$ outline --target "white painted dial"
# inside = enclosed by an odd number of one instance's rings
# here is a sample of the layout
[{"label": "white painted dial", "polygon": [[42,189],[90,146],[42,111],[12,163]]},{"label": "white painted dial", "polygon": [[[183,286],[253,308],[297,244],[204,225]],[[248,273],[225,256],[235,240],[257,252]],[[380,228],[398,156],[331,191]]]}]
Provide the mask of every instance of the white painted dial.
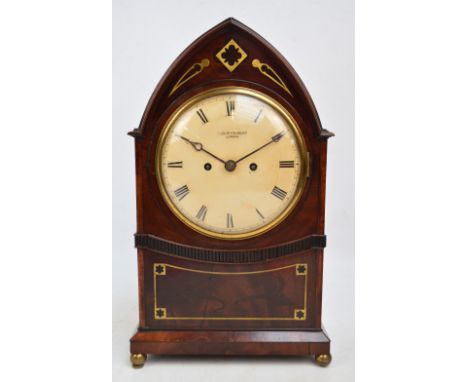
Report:
[{"label": "white painted dial", "polygon": [[240,239],[260,234],[279,224],[291,210],[299,198],[305,176],[305,151],[302,137],[295,123],[286,111],[273,100],[259,93],[239,88],[220,88],[192,99],[178,109],[169,120],[162,133],[156,154],[156,165],[158,182],[166,201],[171,209],[181,220],[192,228],[206,235],[227,239]]}]

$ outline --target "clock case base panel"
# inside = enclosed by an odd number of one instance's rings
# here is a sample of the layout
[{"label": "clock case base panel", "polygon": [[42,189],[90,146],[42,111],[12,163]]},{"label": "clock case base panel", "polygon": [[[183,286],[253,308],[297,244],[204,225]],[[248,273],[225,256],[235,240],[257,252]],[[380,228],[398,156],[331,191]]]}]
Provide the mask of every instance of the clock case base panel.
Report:
[{"label": "clock case base panel", "polygon": [[265,356],[311,356],[321,354],[330,354],[330,340],[324,329],[315,331],[195,331],[138,331],[130,340],[130,349],[132,354],[175,355],[209,355],[242,356],[250,355]]},{"label": "clock case base panel", "polygon": [[152,330],[162,331],[171,330],[190,330],[243,331],[248,330],[321,331],[321,308],[322,286],[323,248],[313,248],[301,252],[265,261],[253,263],[219,263],[193,260],[138,248],[139,257],[140,317],[139,327],[141,331]]},{"label": "clock case base panel", "polygon": [[[176,356],[189,355],[222,356],[311,356],[322,354],[330,355],[330,340],[320,323],[321,279],[323,255],[323,248],[315,248],[264,262],[241,264],[224,264],[192,260],[146,250],[139,249],[140,277],[140,290],[152,290],[155,282],[161,287],[165,281],[170,289],[177,288],[172,279],[183,287],[182,275],[185,279],[204,274],[199,272],[204,269],[226,272],[256,272],[251,275],[239,275],[240,280],[261,277],[269,277],[273,280],[279,280],[288,276],[290,280],[297,279],[297,292],[302,293],[305,277],[309,279],[308,290],[310,299],[306,304],[307,317],[303,320],[283,321],[224,321],[185,321],[161,319],[155,321],[151,318],[157,308],[153,302],[154,295],[141,294],[140,326],[137,332],[130,340],[130,350],[132,354],[172,355]],[[171,300],[169,304],[165,304],[167,317],[186,305],[177,306],[177,300]],[[230,275],[211,275],[209,280],[210,290],[216,276],[233,283],[227,279]],[[300,274],[297,268],[298,264],[307,266],[307,271],[305,275]],[[158,301],[162,301],[163,294],[158,293]],[[250,307],[258,312],[258,304]],[[273,269],[280,269],[277,271],[262,273]],[[196,283],[202,283],[201,279],[195,279]],[[187,272],[188,268],[197,272]],[[175,294],[183,293],[176,289]],[[203,305],[209,305],[208,299]],[[281,293],[285,290],[274,290]],[[263,278],[261,284],[266,284]],[[273,300],[279,300],[277,295]],[[162,264],[163,268],[156,268]]]}]

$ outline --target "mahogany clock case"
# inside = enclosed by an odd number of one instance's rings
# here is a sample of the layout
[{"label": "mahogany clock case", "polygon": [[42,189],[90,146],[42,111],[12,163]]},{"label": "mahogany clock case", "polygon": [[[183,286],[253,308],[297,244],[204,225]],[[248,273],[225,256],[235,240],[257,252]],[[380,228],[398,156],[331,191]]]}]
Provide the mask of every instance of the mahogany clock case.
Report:
[{"label": "mahogany clock case", "polygon": [[[265,40],[243,24],[231,18],[216,26],[195,41],[174,62],[159,83],[148,104],[139,127],[128,134],[135,138],[137,206],[137,230],[134,243],[138,249],[139,309],[140,320],[137,334],[131,340],[131,354],[225,354],[300,355],[329,354],[330,340],[322,329],[321,315],[322,295],[323,251],[326,241],[324,230],[327,139],[333,135],[322,127],[313,103],[301,80],[284,58]],[[206,236],[191,229],[174,216],[165,202],[157,185],[154,162],[156,146],[165,122],[179,106],[198,93],[225,86],[247,88],[263,93],[280,103],[296,121],[304,137],[307,151],[309,172],[302,195],[293,211],[278,225],[262,235],[242,240],[224,240]]]}]

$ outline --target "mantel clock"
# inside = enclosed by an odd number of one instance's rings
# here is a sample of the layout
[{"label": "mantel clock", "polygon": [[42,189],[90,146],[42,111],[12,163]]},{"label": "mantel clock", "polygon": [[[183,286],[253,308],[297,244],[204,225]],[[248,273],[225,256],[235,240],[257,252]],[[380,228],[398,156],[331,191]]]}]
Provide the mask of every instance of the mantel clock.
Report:
[{"label": "mantel clock", "polygon": [[321,366],[330,363],[330,341],[321,323],[323,252],[325,246],[324,223],[327,140],[333,134],[322,128],[311,98],[295,71],[271,45],[253,31],[231,17],[205,33],[183,52],[165,74],[151,97],[138,128],[129,133],[135,140],[136,161],[137,229],[135,244],[138,252],[139,324],[137,332],[130,341],[131,359],[134,366],[142,366],[148,355],[263,355],[312,356]]}]

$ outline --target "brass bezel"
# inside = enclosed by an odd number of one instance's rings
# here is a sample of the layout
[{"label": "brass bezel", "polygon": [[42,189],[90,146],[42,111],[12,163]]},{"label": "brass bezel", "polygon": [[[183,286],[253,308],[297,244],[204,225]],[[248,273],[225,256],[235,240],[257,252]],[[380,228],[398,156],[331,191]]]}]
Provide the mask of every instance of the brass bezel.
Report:
[{"label": "brass bezel", "polygon": [[[197,232],[209,237],[226,240],[240,240],[250,238],[261,235],[279,225],[292,211],[297,204],[303,192],[307,176],[307,151],[305,141],[301,131],[297,123],[284,106],[274,99],[258,91],[247,88],[236,86],[226,86],[212,89],[201,92],[186,101],[174,111],[165,124],[163,128],[157,143],[155,158],[155,172],[158,186],[165,202],[171,211],[177,218],[190,228]],[[169,196],[163,182],[161,171],[161,162],[162,148],[166,140],[167,135],[177,118],[185,111],[205,98],[227,94],[238,94],[251,96],[266,103],[280,113],[291,127],[297,141],[300,154],[301,166],[298,184],[295,194],[286,208],[277,218],[261,227],[248,232],[236,233],[221,233],[212,231],[198,225],[190,220],[178,209]]]}]

